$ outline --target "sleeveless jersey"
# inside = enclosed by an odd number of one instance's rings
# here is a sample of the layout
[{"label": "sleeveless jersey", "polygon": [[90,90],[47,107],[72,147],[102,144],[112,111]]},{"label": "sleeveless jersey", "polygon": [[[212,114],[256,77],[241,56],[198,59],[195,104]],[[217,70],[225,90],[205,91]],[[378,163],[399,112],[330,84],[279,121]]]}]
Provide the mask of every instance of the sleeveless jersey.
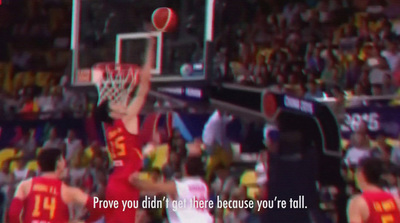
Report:
[{"label": "sleeveless jersey", "polygon": [[400,222],[400,212],[394,198],[391,194],[384,191],[372,192],[367,192],[362,193],[362,196],[368,205],[369,211],[369,220],[365,223],[391,223]]},{"label": "sleeveless jersey", "polygon": [[202,179],[194,177],[188,177],[181,180],[175,181],[177,192],[178,197],[174,200],[178,200],[178,202],[175,202],[175,206],[180,203],[186,205],[183,205],[174,209],[173,198],[169,198],[169,202],[167,210],[168,218],[170,223],[184,223],[188,222],[195,223],[213,223],[214,219],[209,212],[208,208],[199,208],[198,203],[196,205],[195,201],[208,201],[208,188]]},{"label": "sleeveless jersey", "polygon": [[107,145],[108,150],[114,165],[113,177],[128,177],[132,173],[138,171],[142,168],[142,160],[141,148],[142,144],[139,136],[129,133],[125,127],[122,120],[116,120],[111,124],[104,124],[105,129]]},{"label": "sleeveless jersey", "polygon": [[40,177],[33,177],[30,192],[24,201],[23,222],[26,223],[67,223],[69,220],[69,210],[67,204],[66,205],[62,199],[61,194],[62,181],[55,179]]}]

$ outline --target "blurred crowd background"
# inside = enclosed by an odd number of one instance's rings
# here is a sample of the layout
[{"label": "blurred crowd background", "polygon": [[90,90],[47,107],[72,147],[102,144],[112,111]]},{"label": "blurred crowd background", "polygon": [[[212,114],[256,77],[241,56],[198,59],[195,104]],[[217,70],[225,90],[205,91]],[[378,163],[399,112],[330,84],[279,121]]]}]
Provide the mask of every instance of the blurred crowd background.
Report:
[{"label": "blurred crowd background", "polygon": [[[214,78],[223,84],[245,87],[266,88],[274,92],[283,93],[331,104],[339,123],[344,124],[346,109],[352,107],[396,107],[400,83],[400,53],[399,49],[400,19],[400,2],[395,0],[306,0],[302,1],[246,0],[216,0]],[[67,183],[80,187],[90,194],[103,197],[110,161],[101,140],[93,140],[90,134],[97,131],[64,124],[71,120],[84,120],[86,124],[92,122],[93,103],[86,92],[74,90],[70,83],[70,39],[72,4],[71,0],[3,0],[0,9],[0,118],[4,124],[13,126],[13,134],[1,134],[2,143],[0,153],[0,213],[4,214],[17,184],[22,180],[39,174],[35,157],[41,149],[59,148],[65,151],[69,169],[64,179]],[[146,158],[143,176],[156,182],[181,177],[181,164],[187,155],[202,155],[207,162],[207,176],[212,200],[217,196],[237,200],[265,198],[264,186],[268,181],[268,154],[276,152],[276,131],[269,129],[263,132],[266,148],[256,148],[257,153],[240,153],[240,148],[246,145],[232,142],[226,134],[226,128],[233,118],[216,110],[203,125],[197,127],[204,132],[189,140],[176,128],[168,135],[164,129],[158,129],[143,149]],[[388,140],[388,134],[382,131],[372,137],[369,133],[369,123],[360,121],[343,144],[343,177],[347,183],[347,196],[356,193],[352,172],[360,159],[367,156],[377,156],[391,163],[391,173],[387,177],[387,189],[398,197],[400,157],[400,148],[395,136]],[[204,16],[204,10],[189,12],[181,19],[188,22],[181,25],[184,34],[174,37],[178,44],[182,37],[188,38],[193,46],[184,50],[170,51],[168,59],[179,65],[166,68],[175,71],[181,64],[202,62],[201,57],[196,56],[202,49],[203,33],[199,16]],[[325,222],[339,222],[335,200],[339,190],[334,187],[320,187],[320,204]],[[218,222],[233,223],[258,222],[258,213],[254,210],[216,210],[214,212]],[[102,34],[97,31],[109,27],[121,32],[118,26],[105,26],[98,24],[99,29],[85,30],[84,48],[96,48],[107,36],[107,28]],[[162,222],[165,217],[165,210],[145,210],[140,214],[141,222]],[[72,218],[81,218],[84,213],[78,206],[71,209]],[[192,2],[190,7],[195,8],[206,3],[200,0]],[[169,4],[178,6],[182,1]]]}]

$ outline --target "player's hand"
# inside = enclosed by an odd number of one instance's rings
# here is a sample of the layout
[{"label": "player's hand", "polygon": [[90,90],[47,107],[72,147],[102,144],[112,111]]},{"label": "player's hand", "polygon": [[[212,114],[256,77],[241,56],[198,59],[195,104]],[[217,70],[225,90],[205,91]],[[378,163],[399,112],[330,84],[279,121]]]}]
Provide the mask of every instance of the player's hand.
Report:
[{"label": "player's hand", "polygon": [[129,177],[129,181],[133,186],[137,186],[141,184],[142,180],[140,178],[140,173],[134,172],[136,173],[132,173]]}]

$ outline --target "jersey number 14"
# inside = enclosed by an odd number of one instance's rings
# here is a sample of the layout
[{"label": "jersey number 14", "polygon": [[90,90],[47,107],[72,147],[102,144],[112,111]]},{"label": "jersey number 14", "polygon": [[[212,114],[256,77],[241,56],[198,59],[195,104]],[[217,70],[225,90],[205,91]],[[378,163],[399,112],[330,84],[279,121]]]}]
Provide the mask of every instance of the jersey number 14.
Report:
[{"label": "jersey number 14", "polygon": [[36,218],[39,217],[45,217],[41,215],[43,210],[48,211],[49,211],[49,218],[51,221],[54,217],[56,208],[56,201],[55,197],[51,197],[45,196],[43,200],[41,195],[36,195],[35,198],[35,204],[34,209],[32,213],[32,216]]}]

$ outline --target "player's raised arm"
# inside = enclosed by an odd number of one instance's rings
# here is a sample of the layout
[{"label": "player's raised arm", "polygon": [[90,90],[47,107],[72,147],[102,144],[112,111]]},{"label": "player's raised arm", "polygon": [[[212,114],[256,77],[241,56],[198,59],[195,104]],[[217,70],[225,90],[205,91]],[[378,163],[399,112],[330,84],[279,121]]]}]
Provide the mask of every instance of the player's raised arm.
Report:
[{"label": "player's raised arm", "polygon": [[147,95],[150,89],[151,75],[151,71],[154,66],[155,56],[155,51],[156,39],[152,36],[148,41],[145,63],[142,68],[140,72],[141,72],[139,76],[140,80],[139,82],[137,91],[135,96],[133,96],[133,99],[128,106],[127,111],[127,117],[128,119],[135,118],[140,112],[146,100]]},{"label": "player's raised arm", "polygon": [[99,208],[95,208],[95,200],[96,198],[90,196],[78,188],[65,186],[64,188],[66,192],[66,197],[71,200],[69,200],[71,203],[80,205],[85,207],[88,212],[90,213],[90,217],[85,221],[88,222],[94,222],[101,218],[103,214],[102,210]]},{"label": "player's raised arm", "polygon": [[10,223],[18,223],[22,222],[21,219],[21,214],[23,210],[23,206],[24,206],[23,202],[27,195],[27,191],[31,184],[31,180],[25,180],[27,181],[22,181],[18,186],[15,192],[14,198],[12,199],[8,214],[9,222]]}]

